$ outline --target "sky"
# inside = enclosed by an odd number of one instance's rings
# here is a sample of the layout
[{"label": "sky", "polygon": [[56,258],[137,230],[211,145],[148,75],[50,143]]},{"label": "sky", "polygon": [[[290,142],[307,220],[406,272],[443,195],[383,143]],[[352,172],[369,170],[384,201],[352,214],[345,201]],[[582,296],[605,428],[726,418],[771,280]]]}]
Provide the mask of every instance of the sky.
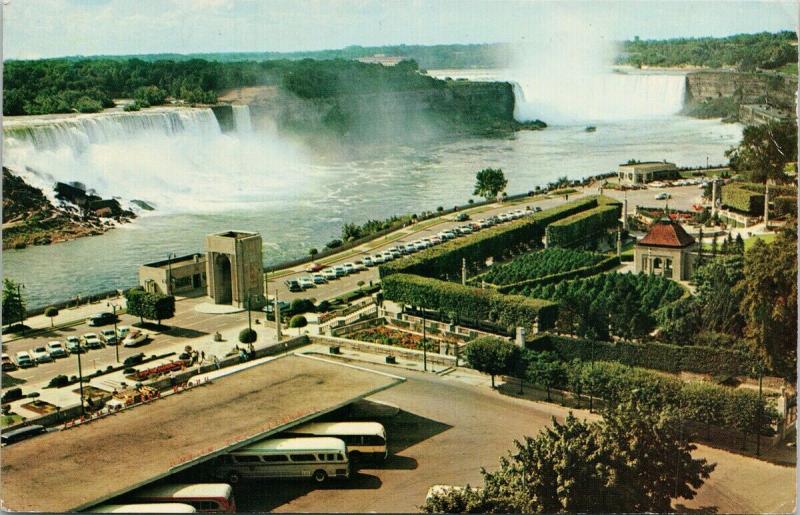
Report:
[{"label": "sky", "polygon": [[712,36],[797,29],[798,1],[667,1],[633,0],[626,1],[454,0],[3,0],[3,58],[25,59],[74,55],[219,52],[240,51],[290,51],[340,48],[351,45],[372,46],[400,44],[488,43],[495,42],[526,43],[541,37],[580,37],[585,29],[613,40]]}]

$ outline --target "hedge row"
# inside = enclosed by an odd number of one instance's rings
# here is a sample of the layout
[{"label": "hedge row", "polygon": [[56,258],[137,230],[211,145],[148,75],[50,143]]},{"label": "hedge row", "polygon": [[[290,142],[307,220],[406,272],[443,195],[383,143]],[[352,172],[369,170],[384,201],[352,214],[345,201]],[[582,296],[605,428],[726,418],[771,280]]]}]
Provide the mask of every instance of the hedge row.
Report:
[{"label": "hedge row", "polygon": [[571,215],[597,207],[600,199],[604,203],[612,200],[605,197],[592,196],[563,204],[558,207],[542,211],[508,223],[482,230],[472,235],[447,242],[379,267],[381,279],[395,273],[404,273],[443,278],[449,276],[458,276],[461,272],[463,258],[471,265],[479,262],[481,267],[488,257],[499,257],[541,240],[547,225]]},{"label": "hedge row", "polygon": [[615,255],[607,258],[595,264],[568,271],[523,281],[499,287],[495,290],[502,293],[508,293],[524,287],[541,286],[556,283],[563,281],[592,276],[612,269],[619,265],[621,261],[619,257]]},{"label": "hedge row", "polygon": [[797,196],[778,196],[773,199],[774,212],[775,216],[784,216],[784,215],[796,213],[797,209]]},{"label": "hedge row", "polygon": [[764,206],[764,194],[755,192],[736,185],[726,185],[722,190],[722,204],[730,208],[740,212],[755,215],[762,214]]},{"label": "hedge row", "polygon": [[629,365],[675,373],[682,371],[716,375],[723,374],[740,376],[752,373],[754,361],[752,357],[739,351],[698,346],[681,346],[669,344],[650,342],[646,344],[638,344],[630,342],[591,342],[587,340],[570,338],[553,335],[541,335],[528,343],[528,347],[540,351],[546,350],[555,352],[562,360],[569,361],[576,359],[587,362],[593,358],[600,361],[612,361]]},{"label": "hedge row", "polygon": [[[797,196],[797,188],[793,185],[769,185],[770,197],[779,196]],[[765,194],[766,188],[764,184],[758,183],[736,183],[735,186],[756,193]]]},{"label": "hedge row", "polygon": [[399,303],[438,311],[448,316],[453,316],[460,320],[490,321],[512,332],[516,326],[525,327],[530,334],[534,322],[538,320],[539,331],[554,327],[558,311],[558,303],[516,295],[505,295],[490,289],[481,289],[414,275],[396,273],[382,279],[384,298]]},{"label": "hedge row", "polygon": [[548,247],[569,247],[576,246],[599,234],[603,234],[606,230],[618,226],[621,215],[621,204],[612,204],[608,205],[601,205],[593,209],[573,215],[548,225],[546,229],[546,239]]}]

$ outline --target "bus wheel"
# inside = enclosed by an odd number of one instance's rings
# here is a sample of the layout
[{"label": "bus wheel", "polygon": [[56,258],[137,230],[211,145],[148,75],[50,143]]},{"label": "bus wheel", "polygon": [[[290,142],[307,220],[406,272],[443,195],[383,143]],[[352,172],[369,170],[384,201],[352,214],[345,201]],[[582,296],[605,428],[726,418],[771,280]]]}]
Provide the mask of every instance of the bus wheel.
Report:
[{"label": "bus wheel", "polygon": [[313,474],[313,479],[318,483],[323,483],[327,478],[327,474],[325,471],[321,470],[316,470]]},{"label": "bus wheel", "polygon": [[230,472],[227,477],[228,482],[232,484],[236,484],[240,481],[240,477],[239,473],[235,472]]}]

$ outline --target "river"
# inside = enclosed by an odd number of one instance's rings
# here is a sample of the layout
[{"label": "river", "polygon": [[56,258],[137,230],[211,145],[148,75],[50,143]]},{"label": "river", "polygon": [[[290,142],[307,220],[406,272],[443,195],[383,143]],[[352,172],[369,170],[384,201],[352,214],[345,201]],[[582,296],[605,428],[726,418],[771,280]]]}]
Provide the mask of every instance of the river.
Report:
[{"label": "river", "polygon": [[[29,307],[135,284],[140,264],[202,250],[205,234],[232,229],[259,231],[264,241],[265,266],[303,255],[312,247],[322,248],[326,242],[338,237],[342,224],[465,203],[471,196],[476,171],[486,167],[501,167],[508,178],[508,193],[524,192],[562,176],[577,178],[616,170],[617,165],[630,159],[671,161],[683,166],[725,163],[724,152],[740,140],[742,127],[713,120],[698,120],[662,112],[616,117],[601,108],[592,122],[597,132],[585,132],[586,122],[565,121],[541,131],[521,131],[506,139],[472,138],[411,146],[399,145],[354,148],[331,155],[268,132],[253,132],[245,112],[237,112],[238,130],[222,134],[209,110],[182,110],[170,115],[168,109],[153,113],[148,121],[124,119],[147,114],[119,114],[117,120],[104,120],[100,114],[82,121],[56,119],[61,136],[27,136],[13,122],[4,130],[5,163],[23,170],[25,179],[37,185],[52,184],[52,180],[80,180],[103,195],[152,201],[159,209],[106,234],[57,244],[3,252],[4,275],[24,284]],[[104,128],[103,124],[122,126],[115,129]],[[644,86],[637,84],[631,96]]]}]

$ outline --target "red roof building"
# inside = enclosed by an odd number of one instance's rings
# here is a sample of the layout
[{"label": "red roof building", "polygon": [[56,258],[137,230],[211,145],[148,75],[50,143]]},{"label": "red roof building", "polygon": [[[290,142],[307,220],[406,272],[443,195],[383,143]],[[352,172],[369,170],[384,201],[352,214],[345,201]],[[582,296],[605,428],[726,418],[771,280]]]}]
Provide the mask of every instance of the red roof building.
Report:
[{"label": "red roof building", "polygon": [[696,243],[695,238],[688,234],[679,223],[668,217],[664,217],[656,222],[644,237],[636,243],[634,250],[634,272],[660,275],[678,280],[688,280],[691,274],[693,259],[692,251]]}]

